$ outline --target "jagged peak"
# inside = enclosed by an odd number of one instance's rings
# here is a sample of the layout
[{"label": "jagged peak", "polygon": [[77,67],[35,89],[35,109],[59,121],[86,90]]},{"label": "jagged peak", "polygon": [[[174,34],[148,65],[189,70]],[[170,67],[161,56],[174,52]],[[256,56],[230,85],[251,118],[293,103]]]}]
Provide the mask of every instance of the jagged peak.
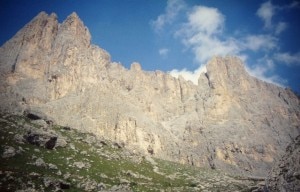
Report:
[{"label": "jagged peak", "polygon": [[57,19],[58,17],[56,13],[52,12],[50,15],[50,18],[54,18]]},{"label": "jagged peak", "polygon": [[69,16],[66,16],[68,17],[64,20],[62,25],[67,24],[72,25],[76,25],[77,23],[78,27],[83,27],[85,28],[83,21],[80,19],[76,12],[72,12]]},{"label": "jagged peak", "polygon": [[239,76],[248,75],[245,66],[243,62],[239,57],[235,56],[229,56],[223,57],[219,56],[215,56],[207,63],[206,67],[208,75],[213,74],[224,75],[229,77],[230,76]]},{"label": "jagged peak", "polygon": [[76,12],[72,12],[67,18],[75,18],[80,19],[77,13]]},{"label": "jagged peak", "polygon": [[130,70],[137,71],[141,71],[142,69],[141,65],[139,65],[141,64],[137,62],[133,62],[131,65]]},{"label": "jagged peak", "polygon": [[74,39],[75,37],[76,41],[78,41],[82,42],[85,46],[89,46],[90,45],[91,37],[90,33],[88,29],[84,24],[83,22],[79,17],[76,12],[73,12],[66,18],[60,26],[59,28],[60,33],[63,34],[64,38],[75,40]]},{"label": "jagged peak", "polygon": [[47,20],[49,18],[57,19],[57,17],[56,13],[53,13],[53,11],[50,15],[45,12],[46,11],[42,11],[36,15],[31,21],[30,23],[29,21],[29,24],[37,20]]},{"label": "jagged peak", "polygon": [[42,11],[39,13],[38,14],[36,17],[44,17],[49,15],[44,11]]},{"label": "jagged peak", "polygon": [[[10,46],[17,48],[18,47],[23,47],[20,45],[25,45],[25,42],[38,43],[40,42],[42,44],[40,45],[44,44],[39,41],[43,38],[45,41],[46,37],[40,35],[44,34],[44,35],[47,33],[43,33],[46,31],[51,33],[56,31],[52,29],[56,29],[58,25],[57,15],[55,13],[51,13],[49,16],[45,11],[40,11],[31,21],[24,25],[24,27],[19,30],[14,36],[3,45],[3,47]],[[20,44],[18,45],[15,44]]]},{"label": "jagged peak", "polygon": [[250,76],[249,75],[242,60],[239,57],[235,56],[227,56],[223,57],[219,56],[215,56],[207,63],[206,67],[207,71],[205,74],[205,76],[207,79],[210,87],[215,89],[216,88],[222,88],[226,87],[230,85],[237,85],[242,79],[246,79]]},{"label": "jagged peak", "polygon": [[214,56],[207,64],[207,66],[208,70],[213,68],[214,69],[218,69],[222,66],[219,65],[223,65],[227,67],[228,68],[234,68],[245,71],[245,67],[242,60],[239,57],[235,56],[224,56],[226,57],[218,56]]}]

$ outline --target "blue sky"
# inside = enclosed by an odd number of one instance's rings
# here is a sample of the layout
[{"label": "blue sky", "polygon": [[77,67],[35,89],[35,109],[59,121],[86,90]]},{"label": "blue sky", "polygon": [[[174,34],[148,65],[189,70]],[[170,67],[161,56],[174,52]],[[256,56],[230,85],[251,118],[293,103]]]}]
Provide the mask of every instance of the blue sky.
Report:
[{"label": "blue sky", "polygon": [[89,29],[92,36],[92,43],[102,47],[110,53],[113,61],[122,63],[125,67],[129,68],[132,62],[139,62],[144,70],[161,70],[170,73],[175,76],[179,74],[195,82],[203,67],[213,55],[236,55],[243,59],[249,72],[254,76],[266,81],[290,87],[300,93],[300,1],[290,0],[228,0],[224,1],[216,0],[93,0],[88,1],[80,0],[0,0],[0,41],[1,45],[10,38],[22,27],[41,11],[49,13],[56,12],[61,23],[69,14],[75,11]]}]

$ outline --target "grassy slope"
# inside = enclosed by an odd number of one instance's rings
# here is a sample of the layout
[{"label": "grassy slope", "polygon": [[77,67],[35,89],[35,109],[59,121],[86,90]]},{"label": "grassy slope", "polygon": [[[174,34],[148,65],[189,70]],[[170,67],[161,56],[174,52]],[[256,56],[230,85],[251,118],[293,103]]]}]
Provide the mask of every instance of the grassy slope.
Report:
[{"label": "grassy slope", "polygon": [[[70,188],[65,191],[98,191],[105,186],[105,190],[111,191],[115,188],[129,189],[133,191],[230,191],[250,191],[250,186],[255,186],[254,182],[247,180],[240,180],[221,171],[188,166],[166,161],[155,159],[156,165],[152,163],[144,157],[132,154],[124,149],[114,148],[111,141],[104,141],[105,145],[90,134],[81,133],[72,129],[66,130],[59,126],[54,126],[50,129],[55,132],[58,136],[64,138],[68,144],[66,147],[51,150],[26,143],[22,144],[18,144],[14,138],[16,134],[24,135],[28,130],[24,129],[25,126],[34,129],[41,129],[38,125],[34,124],[24,117],[7,115],[1,115],[0,120],[0,154],[3,154],[6,146],[11,146],[18,150],[21,146],[21,153],[9,158],[1,158],[0,169],[0,191],[15,191],[18,189],[35,189],[38,191],[51,191],[56,190],[54,186],[46,186],[43,179],[47,177],[53,180],[62,180],[66,183],[70,183]],[[47,165],[40,167],[34,164],[37,158],[42,158]],[[76,162],[83,162],[89,166],[81,169],[73,165]],[[58,169],[49,169],[49,163],[56,165]]]}]

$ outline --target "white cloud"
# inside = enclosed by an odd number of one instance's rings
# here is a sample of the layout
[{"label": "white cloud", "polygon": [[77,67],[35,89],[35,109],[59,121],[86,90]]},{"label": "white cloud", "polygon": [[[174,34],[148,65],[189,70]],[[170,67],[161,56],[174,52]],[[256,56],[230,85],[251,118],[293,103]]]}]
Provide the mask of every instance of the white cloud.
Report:
[{"label": "white cloud", "polygon": [[160,55],[164,57],[166,57],[168,55],[169,51],[170,50],[166,48],[163,48],[159,49],[159,55]]},{"label": "white cloud", "polygon": [[183,24],[181,28],[176,33],[176,37],[180,38],[185,46],[193,52],[195,59],[199,66],[195,71],[189,71],[185,69],[181,70],[174,69],[169,73],[175,77],[180,75],[187,80],[191,80],[194,84],[198,84],[198,80],[200,73],[204,71],[204,66],[207,62],[210,59],[214,56],[237,55],[240,50],[238,43],[235,38],[228,38],[221,40],[220,36],[222,35],[224,25],[225,21],[225,17],[218,9],[204,6],[194,6],[187,16],[187,22]]},{"label": "white cloud", "polygon": [[287,5],[281,7],[281,9],[286,9],[299,8],[299,2],[295,1],[293,1],[293,2]]},{"label": "white cloud", "polygon": [[[187,16],[188,20],[177,33],[176,36],[181,38],[184,45],[194,53],[195,61],[199,64],[199,68],[194,71],[189,71],[185,69],[181,70],[172,70],[171,73],[173,76],[177,75],[181,75],[185,78],[195,83],[197,83],[199,75],[202,70],[205,63],[214,56],[236,55],[241,57],[245,60],[247,59],[247,55],[243,54],[243,51],[249,50],[254,51],[268,51],[277,48],[277,38],[270,35],[248,35],[240,38],[228,37],[223,34],[223,30],[225,25],[225,17],[218,9],[202,6],[195,6]],[[268,82],[278,83],[279,78],[274,76],[268,78],[266,75],[268,68],[270,71],[270,66],[265,66],[261,64],[249,70],[255,76]]]},{"label": "white cloud", "polygon": [[169,24],[173,22],[176,17],[179,13],[179,12],[183,10],[185,6],[185,4],[183,0],[168,0],[167,2],[167,6],[164,14],[159,15],[156,20],[150,22],[155,31],[158,32],[162,30],[166,24]]},{"label": "white cloud", "polygon": [[275,12],[275,6],[272,5],[271,1],[266,1],[268,2],[263,3],[257,11],[256,13],[264,22],[264,27],[268,29],[270,29],[272,26],[272,17],[274,16]]},{"label": "white cloud", "polygon": [[[239,51],[238,45],[234,39],[230,39],[223,41],[215,37],[213,37],[201,34],[197,34],[197,35],[188,40],[188,46],[192,47],[192,50],[195,56],[195,60],[200,64],[204,64],[205,63],[214,56],[236,55],[237,55]],[[197,39],[197,41],[193,40]]]},{"label": "white cloud", "polygon": [[189,29],[197,33],[201,32],[205,34],[210,35],[217,33],[221,31],[224,23],[224,16],[220,13],[218,9],[209,7],[201,6],[195,6],[192,11],[188,16],[188,24]]},{"label": "white cloud", "polygon": [[264,23],[264,28],[270,30],[274,30],[274,32],[277,36],[287,28],[287,23],[282,21],[281,21],[277,23],[273,24],[273,17],[280,11],[296,8],[299,8],[299,2],[294,1],[291,3],[283,6],[273,5],[271,1],[267,1],[267,2],[261,4],[261,5],[257,11],[256,14],[261,18]]},{"label": "white cloud", "polygon": [[[214,56],[218,56],[235,55],[240,57],[246,63],[249,55],[249,51],[259,52],[261,54],[269,55],[273,56],[272,51],[280,49],[278,42],[280,40],[275,36],[281,33],[286,29],[288,24],[282,21],[277,23],[272,21],[277,10],[291,8],[299,5],[295,3],[282,8],[272,4],[270,0],[261,5],[256,13],[264,22],[265,28],[272,31],[270,34],[238,34],[239,37],[233,36],[229,36],[224,33],[225,25],[225,17],[217,8],[204,6],[195,6],[191,8],[185,7],[187,11],[186,22],[182,23],[176,23],[176,25],[181,27],[173,35],[181,41],[186,48],[194,54],[194,60],[199,66],[196,70],[190,71],[185,68],[181,70],[179,69],[174,69],[169,72],[172,76],[176,77],[181,76],[197,85],[199,76],[205,69],[205,64]],[[264,81],[282,86],[286,84],[287,81],[274,74],[275,68],[274,61],[278,61],[285,59],[285,63],[299,63],[300,55],[279,55],[273,60],[266,56],[256,61],[255,65],[248,66],[247,69],[250,74]],[[180,20],[175,20],[175,17],[182,8],[170,8],[169,5],[170,1],[168,1],[168,5],[164,14],[160,15],[155,22],[159,23],[158,27],[154,28],[155,30],[162,29],[165,24],[173,24]],[[168,50],[160,49],[159,54],[163,56],[168,54]],[[169,10],[171,10],[174,9],[176,14],[171,15]]]},{"label": "white cloud", "polygon": [[225,18],[219,11],[219,9],[202,6],[195,6],[192,10],[188,15],[188,20],[177,33],[176,36],[182,38],[182,41],[186,47],[192,50],[195,56],[195,60],[200,64],[200,66],[207,62],[210,58],[216,55],[220,55],[237,54],[239,49],[236,41],[232,38],[228,38],[224,40],[220,39],[219,35],[222,35]]},{"label": "white cloud", "polygon": [[194,71],[190,71],[185,69],[181,70],[174,69],[168,73],[174,77],[179,78],[177,77],[182,76],[185,80],[189,80],[195,84],[196,85],[198,85],[198,79],[201,73],[206,73],[206,68],[206,67],[204,66],[200,67]]},{"label": "white cloud", "polygon": [[249,49],[253,51],[257,51],[262,49],[266,50],[270,50],[275,48],[278,46],[277,43],[277,38],[274,37],[270,35],[250,35],[246,37],[245,37],[242,43],[244,48],[245,49]]},{"label": "white cloud", "polygon": [[266,57],[264,57],[260,59],[257,64],[251,66],[247,65],[246,64],[246,69],[250,75],[255,77],[266,82],[270,83],[283,87],[287,84],[287,80],[286,80],[282,78],[277,75],[269,75],[269,73],[272,73],[275,68],[275,65],[273,60]]},{"label": "white cloud", "polygon": [[279,22],[276,27],[275,32],[276,35],[278,35],[284,31],[287,27],[287,23],[285,22]]},{"label": "white cloud", "polygon": [[284,63],[288,65],[300,65],[300,52],[299,52],[295,54],[291,54],[286,52],[284,53],[279,53],[275,54],[275,59],[280,62]]}]

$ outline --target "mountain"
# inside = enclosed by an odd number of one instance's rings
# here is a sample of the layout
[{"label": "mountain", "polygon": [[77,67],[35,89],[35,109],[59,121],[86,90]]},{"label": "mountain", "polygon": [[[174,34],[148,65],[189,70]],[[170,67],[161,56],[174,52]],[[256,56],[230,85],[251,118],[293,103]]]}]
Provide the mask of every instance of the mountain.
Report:
[{"label": "mountain", "polygon": [[166,73],[159,71],[143,71],[140,63],[133,63],[128,70],[120,64],[111,61],[109,53],[95,45],[91,45],[91,35],[76,13],[72,13],[62,24],[58,23],[56,14],[48,14],[41,12],[0,48],[0,96],[1,112],[23,114],[36,119],[40,118],[50,122],[95,134],[99,138],[105,138],[116,142],[134,152],[184,164],[215,169],[221,169],[231,173],[261,176],[266,176],[274,160],[284,153],[285,148],[300,132],[300,112],[299,99],[291,90],[261,81],[249,75],[245,69],[244,64],[236,57],[215,57],[206,64],[206,72],[200,75],[197,85],[180,77],[177,79]]}]

